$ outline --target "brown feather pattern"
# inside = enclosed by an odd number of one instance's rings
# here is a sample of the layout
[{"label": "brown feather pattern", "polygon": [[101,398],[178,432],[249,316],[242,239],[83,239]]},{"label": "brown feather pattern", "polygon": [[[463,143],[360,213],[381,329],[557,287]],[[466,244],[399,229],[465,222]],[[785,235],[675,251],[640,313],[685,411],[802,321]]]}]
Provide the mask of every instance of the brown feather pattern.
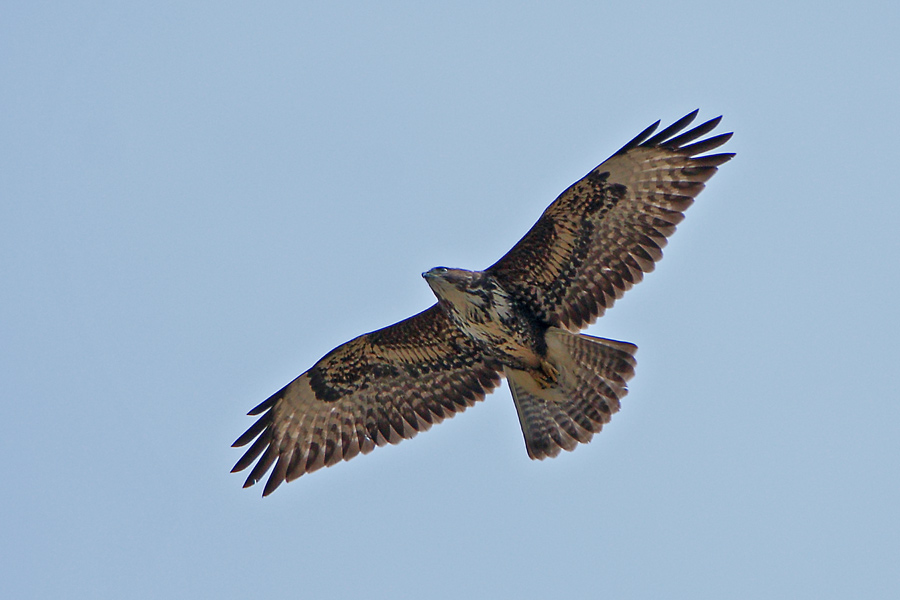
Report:
[{"label": "brown feather pattern", "polygon": [[655,124],[566,190],[550,205],[530,231],[503,257],[488,269],[508,291],[547,323],[575,331],[589,325],[655,266],[662,257],[662,251],[687,209],[719,166],[734,157],[730,153],[702,156],[696,155],[721,146],[731,137],[730,132],[686,145],[716,128],[721,117],[706,122],[676,137],[696,117],[696,110],[652,138]]},{"label": "brown feather pattern", "polygon": [[255,441],[233,468],[233,472],[243,470],[259,458],[245,482],[246,487],[258,482],[274,464],[263,494],[268,495],[283,482],[387,444],[396,444],[471,406],[499,383],[500,364],[485,357],[452,325],[440,307],[434,307],[389,327],[361,336],[334,349],[305,373],[251,411],[250,415],[263,414],[233,445],[237,447]]},{"label": "brown feather pattern", "polygon": [[521,380],[513,370],[507,372],[520,415],[529,454],[534,460],[557,456],[561,450],[573,450],[577,444],[589,442],[620,408],[620,401],[627,393],[626,383],[634,374],[636,345],[584,335],[578,335],[551,329],[548,335],[553,336],[554,342],[562,345],[570,359],[561,365],[560,374],[561,395],[545,397],[530,392],[521,385]]}]

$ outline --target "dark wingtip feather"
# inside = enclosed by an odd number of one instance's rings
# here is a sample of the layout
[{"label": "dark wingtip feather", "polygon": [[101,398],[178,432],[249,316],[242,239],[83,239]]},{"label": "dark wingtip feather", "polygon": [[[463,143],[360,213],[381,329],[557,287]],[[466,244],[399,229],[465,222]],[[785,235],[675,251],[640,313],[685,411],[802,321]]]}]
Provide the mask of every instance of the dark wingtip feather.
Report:
[{"label": "dark wingtip feather", "polygon": [[278,456],[276,450],[270,445],[251,471],[246,480],[243,487],[246,488],[251,486],[258,482],[264,476]]},{"label": "dark wingtip feather", "polygon": [[703,167],[717,167],[730,161],[736,154],[734,153],[720,153],[720,154],[701,156],[692,158],[690,164]]},{"label": "dark wingtip feather", "polygon": [[263,497],[267,496],[273,492],[285,481],[285,476],[288,465],[288,461],[284,460],[284,457],[279,457],[272,472],[267,481],[262,494]]},{"label": "dark wingtip feather", "polygon": [[705,122],[690,130],[678,136],[666,141],[662,144],[668,147],[679,148],[688,143],[715,129],[722,120],[722,115]]},{"label": "dark wingtip feather", "polygon": [[639,145],[654,132],[661,122],[659,120],[648,127],[617,151],[613,156],[623,154]]},{"label": "dark wingtip feather", "polygon": [[247,468],[266,448],[271,440],[272,436],[271,430],[267,429],[244,454],[233,467],[231,472],[233,473],[241,471]]},{"label": "dark wingtip feather", "polygon": [[733,136],[733,132],[729,132],[712,137],[680,148],[680,151],[684,152],[691,156],[699,154],[717,148],[725,143]]},{"label": "dark wingtip feather", "polygon": [[681,131],[691,123],[696,117],[700,109],[695,109],[656,135],[640,144],[643,147],[653,147],[661,144],[670,137]]},{"label": "dark wingtip feather", "polygon": [[270,420],[264,417],[261,417],[236,440],[232,445],[233,448],[242,447],[257,437],[266,427],[269,424]]},{"label": "dark wingtip feather", "polygon": [[260,414],[274,405],[277,400],[281,398],[283,390],[281,390],[249,411],[247,414],[249,416],[255,416]]}]

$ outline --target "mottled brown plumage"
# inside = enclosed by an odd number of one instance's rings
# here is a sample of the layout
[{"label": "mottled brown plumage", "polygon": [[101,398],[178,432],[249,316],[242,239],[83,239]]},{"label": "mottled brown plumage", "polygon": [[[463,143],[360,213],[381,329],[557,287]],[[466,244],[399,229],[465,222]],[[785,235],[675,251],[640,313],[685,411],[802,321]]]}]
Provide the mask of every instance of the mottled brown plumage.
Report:
[{"label": "mottled brown plumage", "polygon": [[250,412],[261,417],[233,445],[242,446],[256,440],[232,469],[240,472],[257,460],[244,485],[253,485],[272,469],[264,490],[266,496],[282,483],[380,446],[409,438],[475,403],[498,384],[501,374],[509,379],[530,457],[541,459],[586,442],[607,423],[627,391],[626,382],[633,374],[635,345],[573,333],[591,323],[656,265],[668,238],[706,182],[733,154],[698,155],[723,145],[731,133],[693,142],[718,126],[721,116],[679,135],[696,116],[697,110],[654,136],[655,123],[563,193],[547,209],[530,231],[501,259],[484,271],[438,268],[423,274],[439,300],[436,305],[399,323],[359,337],[334,349],[307,371]]},{"label": "mottled brown plumage", "polygon": [[386,328],[363,335],[334,349],[303,374],[251,411],[250,415],[265,414],[233,444],[240,447],[260,436],[234,467],[233,472],[243,470],[262,455],[247,479],[245,487],[254,484],[275,464],[264,491],[268,495],[282,482],[370,451],[376,447],[410,438],[473,404],[499,384],[500,364],[483,356],[457,329],[449,325],[447,315],[435,305],[421,313]]},{"label": "mottled brown plumage", "polygon": [[734,154],[719,154],[701,157],[695,156],[724,144],[733,134],[722,134],[691,145],[685,145],[715,128],[721,117],[709,121],[675,138],[667,139],[688,125],[696,115],[695,111],[651,139],[647,139],[658,123],[649,128],[561,194],[546,210],[529,232],[503,257],[488,269],[506,289],[548,323],[572,330],[582,329],[590,324],[655,266],[669,237],[684,217],[683,213],[720,165],[731,159]]}]

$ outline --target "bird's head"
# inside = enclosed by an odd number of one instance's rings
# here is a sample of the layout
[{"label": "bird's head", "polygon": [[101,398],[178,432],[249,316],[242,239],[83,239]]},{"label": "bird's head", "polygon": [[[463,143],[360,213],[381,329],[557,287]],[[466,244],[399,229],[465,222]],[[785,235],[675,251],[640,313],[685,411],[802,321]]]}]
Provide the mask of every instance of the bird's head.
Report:
[{"label": "bird's head", "polygon": [[438,289],[445,289],[452,287],[461,290],[465,290],[477,285],[479,281],[483,278],[483,272],[443,267],[436,267],[422,273],[422,277],[426,279],[432,289],[437,293]]},{"label": "bird's head", "polygon": [[436,267],[422,274],[435,294],[439,299],[454,305],[459,305],[466,302],[470,303],[478,301],[478,297],[482,297],[490,282],[487,274],[481,271],[472,271],[443,267]]}]

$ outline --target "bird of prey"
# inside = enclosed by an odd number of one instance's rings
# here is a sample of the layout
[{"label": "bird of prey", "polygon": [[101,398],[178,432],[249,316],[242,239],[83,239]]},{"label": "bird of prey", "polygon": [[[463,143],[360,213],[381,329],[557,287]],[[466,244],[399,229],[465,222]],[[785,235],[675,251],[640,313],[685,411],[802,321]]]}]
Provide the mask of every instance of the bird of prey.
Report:
[{"label": "bird of prey", "polygon": [[721,116],[684,132],[699,111],[694,111],[654,136],[659,120],[566,190],[546,210],[524,237],[504,256],[482,272],[438,266],[422,274],[439,301],[427,310],[383,329],[364,334],[332,350],[302,374],[248,413],[258,420],[232,444],[237,448],[254,441],[231,471],[243,471],[258,458],[243,487],[254,485],[272,468],[262,495],[271,494],[281,483],[387,444],[410,438],[479,401],[507,377],[530,458],[551,457],[589,441],[618,410],[635,366],[636,345],[577,333],[599,317],[661,259],[663,247],[704,185],[734,153],[704,154],[725,144],[731,132],[701,139],[719,124]]}]

